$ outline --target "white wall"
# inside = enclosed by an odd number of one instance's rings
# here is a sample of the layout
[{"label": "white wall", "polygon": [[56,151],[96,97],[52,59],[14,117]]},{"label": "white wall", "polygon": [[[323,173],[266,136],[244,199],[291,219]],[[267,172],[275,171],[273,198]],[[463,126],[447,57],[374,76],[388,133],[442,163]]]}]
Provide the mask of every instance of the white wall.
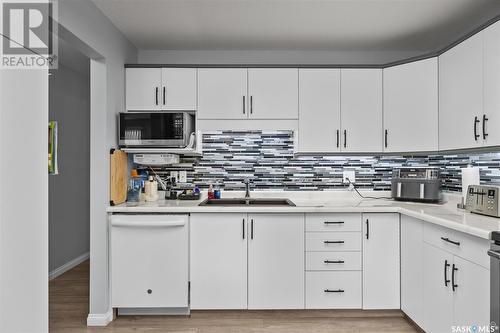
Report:
[{"label": "white wall", "polygon": [[2,176],[0,190],[0,332],[44,333],[48,331],[48,173],[47,164],[48,70],[0,70],[0,172]]},{"label": "white wall", "polygon": [[359,65],[382,64],[405,59],[410,57],[422,55],[421,52],[413,51],[370,51],[366,52],[358,51],[321,51],[265,50],[139,50],[139,56],[138,63],[145,64],[300,64],[333,65],[342,64],[346,65],[353,64]]},{"label": "white wall", "polygon": [[[100,318],[109,312],[107,258],[107,218],[105,210],[109,202],[109,149],[116,146],[116,113],[124,110],[125,101],[124,97],[125,85],[124,63],[137,62],[137,49],[122,35],[105,15],[89,0],[59,0],[59,23],[73,34],[80,40],[103,57],[100,62],[92,62],[91,73],[99,73],[99,77],[93,78],[94,82],[105,83],[106,92],[105,96],[97,96],[97,92],[91,88],[91,98],[98,97],[105,105],[105,110],[99,109],[99,105],[91,105],[91,194],[90,257],[91,261],[90,270],[90,313],[89,318]],[[90,320],[91,325],[97,323]]]}]

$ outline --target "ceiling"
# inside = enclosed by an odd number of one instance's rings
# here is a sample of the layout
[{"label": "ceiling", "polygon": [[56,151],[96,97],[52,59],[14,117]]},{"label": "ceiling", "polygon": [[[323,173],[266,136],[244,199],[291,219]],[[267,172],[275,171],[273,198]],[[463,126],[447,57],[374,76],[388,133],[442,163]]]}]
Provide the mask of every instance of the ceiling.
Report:
[{"label": "ceiling", "polygon": [[313,50],[382,51],[392,50],[405,51],[434,51],[441,48],[500,14],[500,0],[495,0],[92,0],[138,49],[201,50]]}]

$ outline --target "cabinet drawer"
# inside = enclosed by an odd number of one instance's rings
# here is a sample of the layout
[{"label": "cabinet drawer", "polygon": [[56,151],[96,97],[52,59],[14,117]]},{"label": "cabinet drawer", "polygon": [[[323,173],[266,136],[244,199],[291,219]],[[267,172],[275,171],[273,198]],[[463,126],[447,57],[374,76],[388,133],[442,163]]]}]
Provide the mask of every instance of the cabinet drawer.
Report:
[{"label": "cabinet drawer", "polygon": [[362,305],[361,280],[361,272],[306,272],[306,309],[334,309],[338,308],[343,309],[359,309]]},{"label": "cabinet drawer", "polygon": [[355,213],[348,213],[342,214],[306,214],[306,231],[328,231],[326,232],[335,231],[361,231],[361,214]]},{"label": "cabinet drawer", "polygon": [[362,264],[361,252],[306,252],[306,270],[311,271],[323,271],[327,270],[334,271],[343,271],[348,270],[352,271],[361,270]]},{"label": "cabinet drawer", "polygon": [[312,232],[308,232],[306,235],[306,251],[361,251],[361,232],[324,232],[320,233]]},{"label": "cabinet drawer", "polygon": [[485,267],[489,269],[490,263],[487,253],[491,241],[474,236],[468,235],[464,233],[429,223],[424,223],[424,241],[430,244],[463,258]]}]

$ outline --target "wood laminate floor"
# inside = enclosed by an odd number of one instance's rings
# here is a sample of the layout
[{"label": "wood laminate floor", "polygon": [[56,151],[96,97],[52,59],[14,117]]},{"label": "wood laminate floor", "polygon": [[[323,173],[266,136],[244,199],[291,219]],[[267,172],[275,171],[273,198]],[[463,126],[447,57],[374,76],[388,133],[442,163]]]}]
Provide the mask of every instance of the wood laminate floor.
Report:
[{"label": "wood laminate floor", "polygon": [[88,306],[89,262],[87,261],[50,282],[49,288],[50,300],[49,312],[50,333],[92,333],[96,332],[111,333],[154,333],[161,332],[218,333],[231,332],[240,333],[251,332],[260,333],[264,332],[295,333],[303,332],[320,333],[348,333],[363,332],[370,333],[395,332],[399,333],[420,332],[405,319],[400,311],[321,310],[279,311],[193,311],[190,317],[138,316],[125,316],[119,317],[106,327],[86,327],[86,321]]}]

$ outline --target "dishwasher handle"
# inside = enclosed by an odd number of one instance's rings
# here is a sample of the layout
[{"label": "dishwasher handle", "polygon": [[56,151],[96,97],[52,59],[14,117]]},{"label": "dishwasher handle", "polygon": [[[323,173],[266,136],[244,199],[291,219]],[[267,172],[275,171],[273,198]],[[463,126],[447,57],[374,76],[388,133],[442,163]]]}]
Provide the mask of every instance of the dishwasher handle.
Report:
[{"label": "dishwasher handle", "polygon": [[186,224],[184,220],[156,221],[140,221],[138,220],[134,221],[128,220],[130,221],[117,219],[111,221],[111,226],[116,227],[141,227],[139,228],[146,227],[170,227],[183,226]]}]

